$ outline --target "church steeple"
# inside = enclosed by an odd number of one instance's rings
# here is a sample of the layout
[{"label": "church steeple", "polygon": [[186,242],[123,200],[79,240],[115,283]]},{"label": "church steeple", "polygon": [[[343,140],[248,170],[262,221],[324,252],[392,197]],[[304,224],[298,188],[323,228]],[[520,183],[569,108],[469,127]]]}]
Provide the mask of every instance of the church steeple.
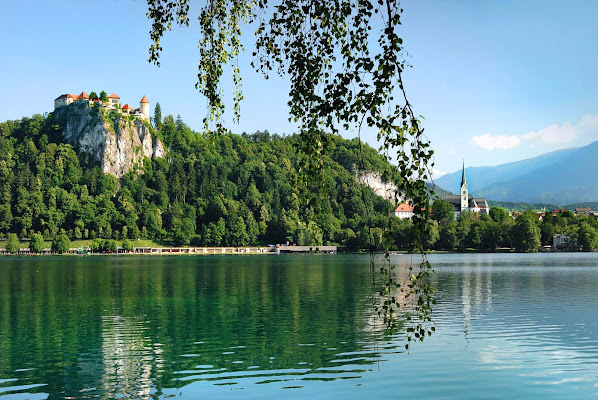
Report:
[{"label": "church steeple", "polygon": [[460,192],[461,202],[460,200],[461,206],[461,211],[468,210],[469,208],[469,203],[468,186],[465,173],[464,161],[463,159],[462,178]]}]

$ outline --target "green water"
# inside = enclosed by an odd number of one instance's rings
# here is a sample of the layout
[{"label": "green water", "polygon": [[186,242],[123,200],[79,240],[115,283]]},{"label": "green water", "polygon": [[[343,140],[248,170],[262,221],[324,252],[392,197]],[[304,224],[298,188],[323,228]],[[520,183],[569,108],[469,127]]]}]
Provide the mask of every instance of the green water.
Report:
[{"label": "green water", "polygon": [[[371,307],[372,302],[369,257],[350,255],[290,255],[167,257],[7,257],[0,259],[0,398],[168,398],[174,396],[185,398],[362,398],[376,396],[396,398],[581,398],[598,397],[598,254],[504,255],[433,255],[438,304],[434,311],[437,333],[405,353],[403,333],[386,333]],[[396,255],[392,261],[403,266],[412,258]]]}]

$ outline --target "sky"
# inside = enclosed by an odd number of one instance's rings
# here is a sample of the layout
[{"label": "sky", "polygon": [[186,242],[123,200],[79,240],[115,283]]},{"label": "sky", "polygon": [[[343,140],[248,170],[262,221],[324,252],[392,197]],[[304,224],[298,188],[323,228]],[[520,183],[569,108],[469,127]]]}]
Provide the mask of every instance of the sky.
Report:
[{"label": "sky", "polygon": [[[464,159],[466,166],[495,165],[528,158],[559,149],[586,145],[598,139],[598,26],[595,22],[598,6],[597,1],[511,1],[403,0],[402,35],[411,67],[404,74],[405,88],[416,113],[423,116],[425,132],[435,151],[435,170],[438,174],[459,170]],[[196,20],[199,2],[191,5],[191,28],[176,28],[164,36],[160,68],[147,62],[150,24],[145,15],[147,6],[142,0],[52,0],[3,0],[3,22],[0,26],[0,121],[12,120],[53,110],[53,100],[61,94],[100,91],[119,94],[122,103],[136,106],[145,94],[153,111],[156,101],[160,103],[163,115],[179,115],[192,129],[201,130],[207,104],[194,87],[199,56],[197,45],[199,37]],[[227,126],[236,133],[266,130],[272,133],[293,133],[295,128],[288,120],[288,80],[276,76],[266,80],[251,68],[251,36],[247,36],[247,53],[240,58],[245,98],[241,106],[241,120],[237,126],[230,121],[232,105],[228,94]],[[361,138],[377,148],[375,132],[365,132]],[[227,76],[222,86],[225,93],[232,93],[232,80]],[[346,138],[356,137],[356,132],[344,132]]]}]

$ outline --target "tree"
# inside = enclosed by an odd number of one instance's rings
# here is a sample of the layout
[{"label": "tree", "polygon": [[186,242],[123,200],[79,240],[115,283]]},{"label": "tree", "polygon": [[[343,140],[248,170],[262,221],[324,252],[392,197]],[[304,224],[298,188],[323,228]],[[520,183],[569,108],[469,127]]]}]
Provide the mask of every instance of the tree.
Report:
[{"label": "tree", "polygon": [[[265,0],[237,0],[223,1],[207,0],[199,11],[200,38],[197,89],[208,99],[208,114],[204,119],[205,134],[224,134],[222,116],[225,109],[220,82],[226,66],[231,63],[234,86],[233,101],[233,121],[239,121],[242,96],[240,70],[236,61],[243,48],[241,40],[241,25],[245,23],[257,24],[254,68],[267,79],[273,72],[290,77],[289,102],[290,118],[299,128],[296,146],[301,155],[297,169],[303,171],[299,181],[302,197],[319,208],[326,196],[325,173],[325,158],[331,146],[332,136],[342,130],[368,128],[377,132],[387,160],[398,160],[398,170],[388,176],[402,194],[414,204],[414,247],[423,254],[427,236],[428,190],[425,181],[431,176],[428,164],[433,153],[424,135],[419,119],[407,97],[402,75],[407,65],[404,58],[403,40],[398,34],[402,11],[398,0],[359,1],[281,0],[276,4]],[[162,36],[172,25],[189,26],[190,0],[148,0],[148,17],[152,23],[149,61],[159,65]],[[432,268],[424,257],[419,272],[411,275],[410,292],[419,294],[423,312],[419,321],[428,321],[432,289],[426,273]],[[399,304],[393,296],[384,314],[394,322],[393,308]]]},{"label": "tree", "polygon": [[89,96],[90,96],[90,100],[95,100],[99,98],[96,92],[94,91],[92,91]]},{"label": "tree", "polygon": [[45,247],[45,243],[42,235],[37,233],[34,233],[31,237],[30,245],[29,247],[31,252],[36,253],[41,253]]},{"label": "tree", "polygon": [[444,219],[454,219],[454,208],[452,204],[447,202],[440,199],[438,199],[433,202],[432,207],[433,217],[435,220],[440,222]]},{"label": "tree", "polygon": [[160,105],[157,101],[154,110],[154,117],[153,121],[155,129],[161,130],[162,124],[161,107]]},{"label": "tree", "polygon": [[122,241],[122,246],[123,250],[127,251],[128,252],[132,251],[134,247],[133,244],[130,240],[126,239]]},{"label": "tree", "polygon": [[598,231],[594,228],[588,223],[584,221],[580,225],[578,233],[578,243],[581,247],[582,251],[587,252],[591,251],[598,246]]},{"label": "tree", "polygon": [[102,90],[100,94],[99,99],[103,102],[108,102],[108,97],[106,92]]},{"label": "tree", "polygon": [[541,240],[540,229],[535,220],[535,216],[526,212],[518,217],[512,229],[512,239],[516,250],[522,252],[537,252],[541,244]]},{"label": "tree", "polygon": [[20,244],[17,235],[13,233],[8,233],[7,237],[6,246],[6,251],[10,253],[17,253],[20,249]]},{"label": "tree", "polygon": [[65,253],[69,251],[71,244],[71,242],[67,235],[63,233],[61,233],[57,235],[56,236],[52,242],[51,247],[51,251],[55,253]]},{"label": "tree", "polygon": [[494,221],[498,223],[502,223],[508,216],[508,214],[503,208],[497,207],[492,207],[489,211],[490,216]]}]

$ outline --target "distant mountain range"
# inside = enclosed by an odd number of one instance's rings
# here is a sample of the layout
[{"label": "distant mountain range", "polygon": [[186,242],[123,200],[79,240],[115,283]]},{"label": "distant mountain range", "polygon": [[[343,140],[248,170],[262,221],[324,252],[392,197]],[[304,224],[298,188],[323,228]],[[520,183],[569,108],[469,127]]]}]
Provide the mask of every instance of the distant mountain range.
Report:
[{"label": "distant mountain range", "polygon": [[[490,200],[516,202],[563,204],[598,201],[598,141],[583,147],[565,149],[541,155],[533,158],[491,167],[471,167],[465,169],[470,193],[476,197],[484,197]],[[435,184],[450,191],[458,192],[461,180],[461,170],[445,175],[435,180]]]}]

